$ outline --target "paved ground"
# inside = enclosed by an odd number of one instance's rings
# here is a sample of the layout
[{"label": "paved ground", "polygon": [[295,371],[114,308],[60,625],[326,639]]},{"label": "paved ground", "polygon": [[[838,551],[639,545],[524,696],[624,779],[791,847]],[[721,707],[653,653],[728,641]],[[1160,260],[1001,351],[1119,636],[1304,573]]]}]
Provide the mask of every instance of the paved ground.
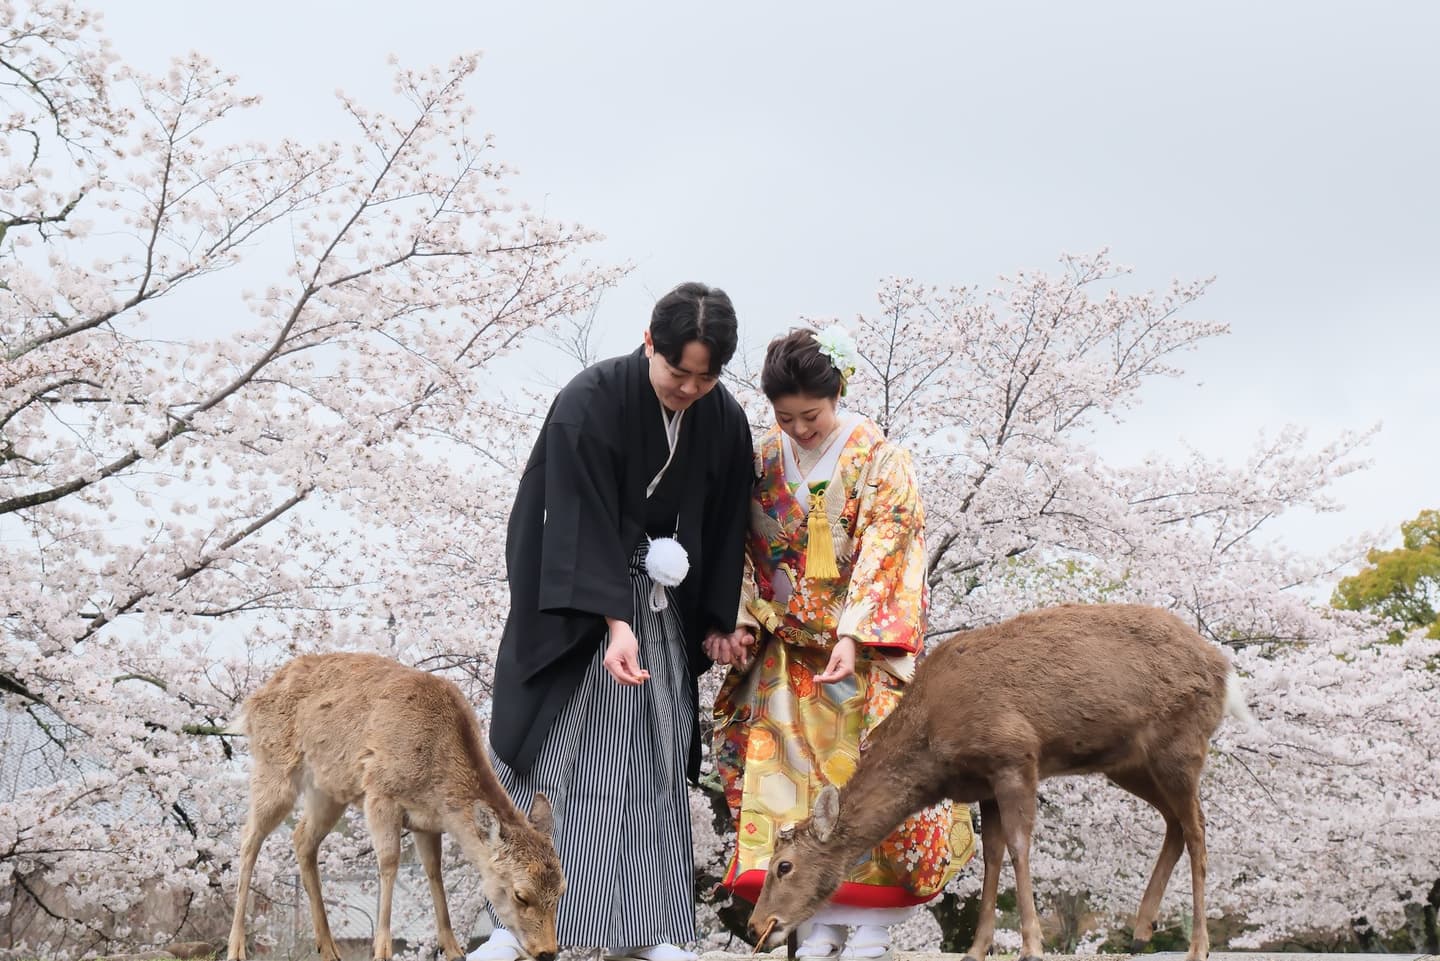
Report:
[{"label": "paved ground", "polygon": [[[1329,954],[1238,952],[1211,952],[1208,961],[1440,961],[1440,956],[1404,953],[1388,954],[1333,953]],[[1184,952],[1158,952],[1146,955],[1123,955],[1117,954],[1081,956],[1047,955],[1045,961],[1124,961],[1133,957],[1139,961],[1183,961]],[[707,952],[701,955],[702,961],[745,961],[757,957],[769,961],[785,958],[781,949],[764,955],[758,955],[717,952]],[[203,956],[184,951],[185,946],[176,954],[151,952],[129,955],[112,955],[92,961],[150,961],[154,959]],[[936,952],[918,952],[898,951],[895,956],[896,961],[960,961],[961,955]],[[987,961],[1016,961],[1014,954],[992,954]]]},{"label": "paved ground", "polygon": [[[1406,953],[1396,954],[1375,954],[1345,953],[1321,954],[1242,952],[1211,952],[1208,961],[1440,961],[1440,957]],[[1132,957],[1140,961],[1184,961],[1184,952],[1159,952],[1144,955],[1124,955],[1116,954],[1083,956],[1047,955],[1045,961],[1122,961]],[[935,952],[916,952],[898,951],[895,956],[897,961],[960,961],[960,955]],[[702,961],[743,961],[752,955],[717,952],[702,954]],[[1015,961],[1014,954],[992,954],[987,961]],[[784,958],[784,951],[780,950],[760,957],[767,959]]]}]

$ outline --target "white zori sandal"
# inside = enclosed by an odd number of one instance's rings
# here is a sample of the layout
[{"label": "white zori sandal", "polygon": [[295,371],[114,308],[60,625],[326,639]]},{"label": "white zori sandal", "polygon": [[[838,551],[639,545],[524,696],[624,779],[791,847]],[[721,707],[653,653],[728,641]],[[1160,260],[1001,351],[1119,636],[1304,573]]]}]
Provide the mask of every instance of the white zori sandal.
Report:
[{"label": "white zori sandal", "polygon": [[466,961],[517,961],[525,957],[523,949],[516,938],[506,928],[496,927],[486,941],[466,956]]},{"label": "white zori sandal", "polygon": [[603,954],[604,961],[699,961],[696,953],[669,943],[663,943],[656,945],[607,949]]},{"label": "white zori sandal", "polygon": [[798,947],[796,953],[796,961],[821,961],[838,958],[846,942],[846,927],[839,925],[817,923],[810,925],[810,930]]},{"label": "white zori sandal", "polygon": [[843,961],[894,961],[890,935],[888,927],[879,925],[858,925],[853,930],[840,956]]}]

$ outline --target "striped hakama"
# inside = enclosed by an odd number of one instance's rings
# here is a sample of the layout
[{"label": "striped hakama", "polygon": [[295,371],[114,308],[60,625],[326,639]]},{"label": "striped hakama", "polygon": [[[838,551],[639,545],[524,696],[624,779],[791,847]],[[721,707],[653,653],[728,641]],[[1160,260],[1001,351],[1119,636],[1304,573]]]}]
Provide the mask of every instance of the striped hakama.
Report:
[{"label": "striped hakama", "polygon": [[681,621],[672,593],[665,611],[651,612],[649,601],[653,582],[644,570],[644,545],[631,557],[630,572],[640,664],[651,678],[637,688],[620,685],[604,668],[605,643],[598,648],[577,691],[556,720],[527,775],[519,775],[492,752],[491,759],[499,780],[518,806],[527,813],[535,792],[543,792],[552,803],[555,825],[554,840],[567,883],[557,916],[559,944],[569,947],[632,947],[665,943],[684,944],[695,939],[694,859],[685,768],[696,718],[688,693],[689,679]]}]

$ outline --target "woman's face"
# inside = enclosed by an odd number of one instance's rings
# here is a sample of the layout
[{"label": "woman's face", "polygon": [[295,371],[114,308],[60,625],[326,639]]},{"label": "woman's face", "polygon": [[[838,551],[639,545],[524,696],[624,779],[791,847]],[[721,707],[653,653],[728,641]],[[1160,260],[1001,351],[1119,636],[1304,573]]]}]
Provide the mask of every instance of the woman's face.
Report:
[{"label": "woman's face", "polygon": [[772,403],[777,423],[781,429],[803,448],[812,449],[826,439],[837,425],[837,397],[826,398],[797,394],[777,398]]},{"label": "woman's face", "polygon": [[718,375],[710,373],[710,349],[700,341],[692,341],[684,345],[678,366],[669,362],[655,347],[648,329],[644,336],[646,354],[649,359],[649,377],[657,396],[668,410],[675,412],[683,411],[713,389],[718,382]]}]

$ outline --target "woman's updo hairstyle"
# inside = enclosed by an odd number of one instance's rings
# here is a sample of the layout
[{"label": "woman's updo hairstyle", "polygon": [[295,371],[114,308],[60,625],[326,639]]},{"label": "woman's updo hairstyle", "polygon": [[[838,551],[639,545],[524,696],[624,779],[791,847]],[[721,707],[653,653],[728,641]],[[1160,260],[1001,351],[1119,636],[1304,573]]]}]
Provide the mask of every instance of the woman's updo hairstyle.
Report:
[{"label": "woman's updo hairstyle", "polygon": [[673,366],[681,367],[685,345],[697,341],[707,347],[710,356],[709,373],[716,376],[735,353],[738,338],[736,313],[728,295],[722,290],[695,281],[678,285],[658,301],[653,310],[649,329],[655,350]]},{"label": "woman's updo hairstyle", "polygon": [[762,391],[771,402],[783,397],[799,395],[817,398],[832,399],[839,398],[843,385],[843,377],[829,356],[822,352],[814,330],[806,328],[793,328],[787,333],[772,340],[768,346],[761,376]]}]

